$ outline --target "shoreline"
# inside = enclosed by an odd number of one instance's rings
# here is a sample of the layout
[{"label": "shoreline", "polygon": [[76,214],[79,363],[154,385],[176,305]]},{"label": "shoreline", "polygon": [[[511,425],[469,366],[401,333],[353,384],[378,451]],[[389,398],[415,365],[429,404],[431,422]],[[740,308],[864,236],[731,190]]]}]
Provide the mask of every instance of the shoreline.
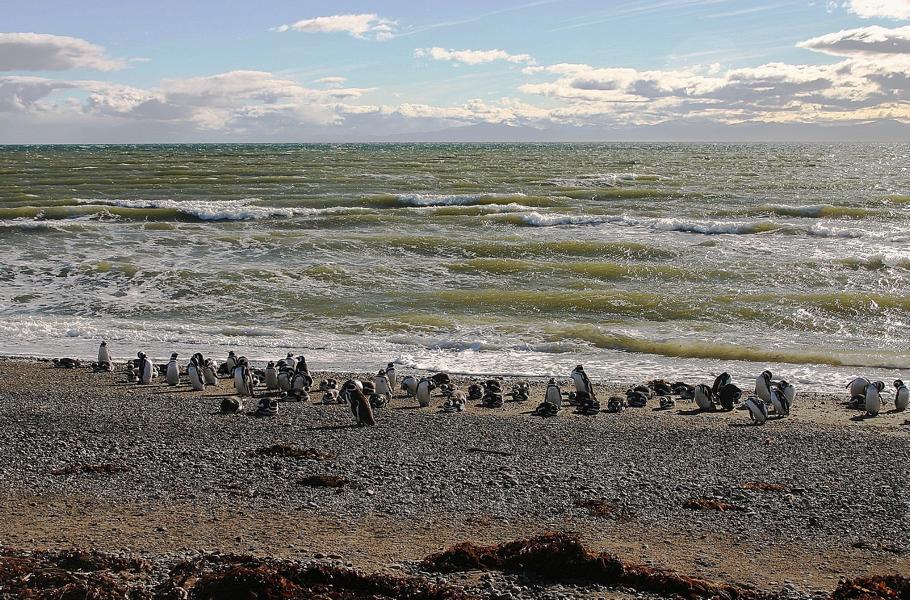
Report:
[{"label": "shoreline", "polygon": [[[838,578],[910,571],[910,537],[904,525],[907,485],[903,448],[910,437],[910,413],[852,422],[836,395],[799,393],[791,417],[753,428],[743,411],[698,414],[682,403],[670,411],[630,408],[619,414],[577,415],[565,409],[555,418],[528,415],[543,395],[539,383],[533,384],[531,400],[490,410],[469,404],[464,414],[439,413],[441,399],[434,396],[431,409],[417,409],[415,401],[398,398],[377,413],[377,427],[355,428],[346,406],[283,402],[275,418],[217,414],[219,398],[234,392],[224,379],[213,391],[193,392],[181,387],[128,385],[122,373],[93,373],[88,369],[54,369],[45,362],[0,360],[0,442],[10,455],[0,467],[0,546],[28,549],[92,548],[171,560],[215,550],[302,561],[325,555],[370,572],[408,572],[423,557],[463,541],[494,544],[551,531],[575,531],[590,550],[612,552],[636,562],[769,592],[791,585],[804,597],[835,588]],[[259,451],[279,443],[316,451],[317,459],[262,455]],[[349,483],[338,489],[308,488],[297,481],[311,475],[339,475]],[[724,511],[685,508],[689,501],[707,498],[738,507]],[[80,465],[115,466],[113,472],[82,473]],[[348,373],[313,372],[316,381],[331,374],[342,380]],[[554,597],[538,591],[516,597]]]}]

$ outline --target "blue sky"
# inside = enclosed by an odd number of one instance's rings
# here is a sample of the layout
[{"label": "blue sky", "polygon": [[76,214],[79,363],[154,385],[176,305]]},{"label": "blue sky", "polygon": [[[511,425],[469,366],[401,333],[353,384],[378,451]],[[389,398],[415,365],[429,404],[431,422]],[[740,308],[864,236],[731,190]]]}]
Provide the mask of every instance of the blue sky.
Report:
[{"label": "blue sky", "polygon": [[416,3],[410,2],[84,1],[18,2],[5,8],[0,41],[0,142],[57,141],[250,141],[378,138],[479,126],[526,131],[597,132],[608,140],[612,131],[644,131],[680,123],[721,129],[746,126],[825,127],[888,122],[909,123],[910,0],[785,1],[760,3],[740,0],[663,0]]}]

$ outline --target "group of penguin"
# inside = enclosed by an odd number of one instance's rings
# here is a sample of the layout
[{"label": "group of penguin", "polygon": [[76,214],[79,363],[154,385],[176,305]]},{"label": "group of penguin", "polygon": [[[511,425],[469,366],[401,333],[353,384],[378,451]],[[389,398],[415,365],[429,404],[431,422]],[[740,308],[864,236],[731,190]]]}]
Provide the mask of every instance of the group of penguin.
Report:
[{"label": "group of penguin", "polygon": [[[375,421],[373,410],[385,407],[391,400],[396,389],[402,391],[406,397],[416,399],[421,408],[431,405],[432,392],[438,389],[445,401],[441,408],[443,412],[464,412],[467,401],[478,401],[486,408],[500,408],[506,397],[515,402],[524,402],[530,398],[530,383],[516,383],[509,393],[504,393],[502,380],[490,379],[470,385],[467,392],[456,389],[447,373],[438,373],[426,377],[404,376],[399,383],[395,363],[388,363],[371,381],[349,380],[342,384],[333,379],[322,380],[319,385],[323,404],[348,404],[358,425],[374,425]],[[715,379],[712,385],[654,380],[626,391],[625,397],[610,396],[605,412],[618,413],[629,407],[642,408],[652,399],[657,399],[659,410],[676,406],[676,398],[693,401],[700,411],[731,411],[737,408],[748,410],[752,423],[764,424],[773,412],[779,419],[788,416],[796,396],[796,388],[785,380],[774,381],[772,373],[766,369],[756,378],[754,394],[741,401],[743,393],[728,373],[723,373]],[[269,362],[264,370],[253,369],[247,358],[230,351],[222,364],[199,353],[193,354],[184,372],[193,390],[201,391],[218,383],[219,377],[231,378],[238,397],[224,398],[221,408],[225,412],[240,412],[244,397],[256,398],[256,386],[264,385],[268,392],[279,392],[279,396],[269,395],[259,398],[255,414],[266,417],[278,414],[278,401],[307,401],[314,382],[304,357],[289,352],[284,359]],[[543,402],[532,412],[539,416],[554,416],[562,410],[565,401],[575,406],[578,414],[593,415],[602,411],[592,383],[582,365],[577,365],[570,375],[576,391],[565,393],[553,377],[548,380]],[[147,385],[157,376],[163,376],[168,386],[180,385],[181,373],[177,353],[173,353],[167,364],[156,366],[144,352],[139,352],[136,359],[128,361],[126,368],[128,381]],[[879,414],[883,405],[884,382],[858,377],[846,385],[851,395],[850,407],[862,410],[870,417]],[[910,400],[910,391],[903,381],[896,379],[894,404],[897,411],[907,410]],[[97,361],[92,366],[95,371],[113,371],[113,361],[106,342],[101,342]],[[80,363],[75,359],[54,359],[54,366],[74,369]]]},{"label": "group of penguin", "polygon": [[[865,416],[870,417],[877,416],[881,411],[885,401],[881,394],[887,385],[881,381],[872,381],[863,377],[858,377],[845,386],[850,391],[851,399],[848,404],[851,408],[865,411]],[[905,411],[910,403],[910,390],[904,382],[898,379],[892,383],[895,390],[894,405],[896,411]]]}]

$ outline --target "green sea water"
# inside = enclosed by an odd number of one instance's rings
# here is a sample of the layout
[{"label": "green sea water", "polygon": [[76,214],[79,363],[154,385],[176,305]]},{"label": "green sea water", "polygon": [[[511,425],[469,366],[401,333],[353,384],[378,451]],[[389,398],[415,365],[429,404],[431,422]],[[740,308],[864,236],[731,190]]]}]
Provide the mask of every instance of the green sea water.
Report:
[{"label": "green sea water", "polygon": [[623,382],[654,377],[705,378],[724,370],[751,377],[767,367],[795,382],[833,388],[855,375],[910,376],[910,145],[547,144],[543,145],[382,144],[354,145],[0,146],[0,354],[91,357],[102,338],[123,358],[142,348],[152,356],[238,350],[257,360],[303,352],[315,367],[377,368],[392,359],[409,366],[468,373],[563,374],[580,361],[596,377]]}]

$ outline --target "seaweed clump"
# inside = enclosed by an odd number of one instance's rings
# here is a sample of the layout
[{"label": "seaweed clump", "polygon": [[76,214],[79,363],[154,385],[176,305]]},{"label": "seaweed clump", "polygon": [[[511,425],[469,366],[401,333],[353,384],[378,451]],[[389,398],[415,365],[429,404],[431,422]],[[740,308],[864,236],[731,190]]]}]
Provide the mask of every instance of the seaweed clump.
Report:
[{"label": "seaweed clump", "polygon": [[759,596],[754,592],[681,574],[626,562],[609,553],[594,553],[587,550],[576,535],[563,533],[548,533],[537,537],[491,546],[479,546],[469,542],[460,543],[447,550],[431,555],[420,563],[425,570],[440,572],[453,572],[475,570],[491,570],[526,574],[553,581],[583,581],[605,585],[633,588],[639,591],[681,596],[685,598],[722,598],[732,600],[752,600]]},{"label": "seaweed clump", "polygon": [[865,577],[841,581],[838,586],[831,594],[831,600],[907,600],[910,596],[910,579],[897,575]]}]

